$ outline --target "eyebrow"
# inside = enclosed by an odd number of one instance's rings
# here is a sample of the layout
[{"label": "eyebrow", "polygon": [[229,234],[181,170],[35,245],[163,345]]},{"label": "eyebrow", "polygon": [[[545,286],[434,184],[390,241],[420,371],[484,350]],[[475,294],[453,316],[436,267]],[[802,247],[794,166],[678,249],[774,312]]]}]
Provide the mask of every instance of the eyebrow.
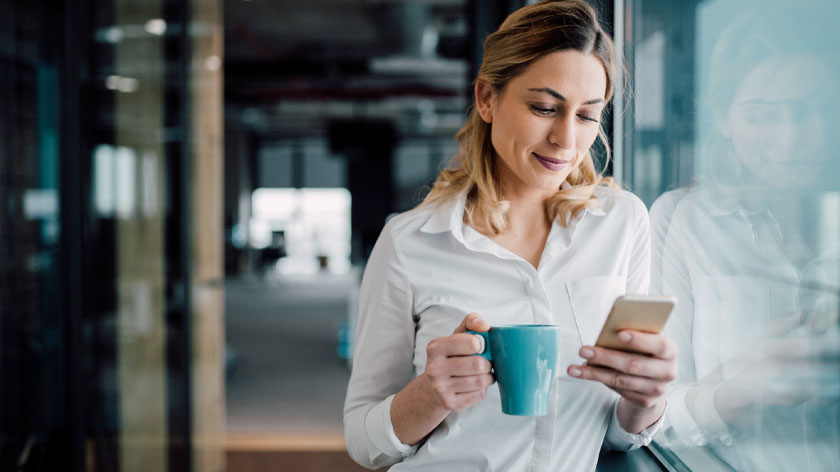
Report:
[{"label": "eyebrow", "polygon": [[[546,93],[562,101],[567,101],[567,99],[561,94],[549,88],[545,87],[543,88],[529,88],[528,91],[539,92]],[[584,102],[584,105],[587,105],[600,103],[604,103],[604,98],[596,98]]]}]

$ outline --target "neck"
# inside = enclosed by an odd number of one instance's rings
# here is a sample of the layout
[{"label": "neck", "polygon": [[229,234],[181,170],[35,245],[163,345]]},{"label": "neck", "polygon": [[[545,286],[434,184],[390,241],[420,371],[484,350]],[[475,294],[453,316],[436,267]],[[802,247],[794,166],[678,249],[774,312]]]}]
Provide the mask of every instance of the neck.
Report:
[{"label": "neck", "polygon": [[503,188],[504,198],[509,202],[510,206],[507,216],[508,226],[507,231],[516,234],[530,233],[536,230],[546,231],[551,227],[551,222],[547,216],[547,206],[554,192],[548,193],[544,190],[526,189],[517,189],[515,190]]},{"label": "neck", "polygon": [[551,196],[541,192],[530,192],[505,193],[505,198],[510,205],[506,215],[507,221],[507,229],[502,233],[494,235],[486,231],[479,230],[496,243],[529,262],[534,268],[538,268],[541,255],[551,228],[551,221],[547,218],[546,206]]}]

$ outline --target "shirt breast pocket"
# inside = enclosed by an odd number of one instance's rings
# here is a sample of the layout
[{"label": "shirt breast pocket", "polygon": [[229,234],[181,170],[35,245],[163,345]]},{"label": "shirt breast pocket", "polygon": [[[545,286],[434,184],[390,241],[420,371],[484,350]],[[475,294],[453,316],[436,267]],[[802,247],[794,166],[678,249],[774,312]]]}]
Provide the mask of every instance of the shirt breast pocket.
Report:
[{"label": "shirt breast pocket", "polygon": [[614,301],[626,292],[626,278],[622,276],[599,276],[580,279],[574,281],[566,282],[566,286],[570,299],[575,320],[582,345],[593,345],[608,315]]},{"label": "shirt breast pocket", "polygon": [[707,373],[734,357],[740,354],[763,332],[776,320],[795,311],[798,285],[784,280],[775,281],[768,278],[745,275],[714,275],[696,277],[692,282],[694,309],[693,341],[695,360],[698,375]]}]

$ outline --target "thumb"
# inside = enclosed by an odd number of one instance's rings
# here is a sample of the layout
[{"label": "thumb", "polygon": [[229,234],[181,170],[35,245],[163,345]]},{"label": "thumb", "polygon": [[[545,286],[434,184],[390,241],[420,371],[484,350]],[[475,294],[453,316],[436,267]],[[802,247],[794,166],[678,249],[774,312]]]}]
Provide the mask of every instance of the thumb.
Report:
[{"label": "thumb", "polygon": [[458,333],[463,333],[466,331],[484,332],[489,331],[490,325],[477,314],[471,313],[466,316],[458,327],[454,330],[453,334]]}]

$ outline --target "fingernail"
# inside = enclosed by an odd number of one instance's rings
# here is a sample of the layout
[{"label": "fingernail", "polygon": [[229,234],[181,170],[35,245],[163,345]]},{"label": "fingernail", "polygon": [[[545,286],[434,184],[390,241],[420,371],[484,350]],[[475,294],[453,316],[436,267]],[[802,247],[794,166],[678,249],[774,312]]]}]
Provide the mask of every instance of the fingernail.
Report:
[{"label": "fingernail", "polygon": [[476,349],[476,353],[480,354],[484,352],[485,348],[485,340],[483,336],[474,335],[476,339],[474,345]]},{"label": "fingernail", "polygon": [[573,368],[569,370],[569,375],[573,376],[574,377],[578,377],[582,374],[581,370],[580,370],[576,368]]},{"label": "fingernail", "polygon": [[632,338],[632,337],[629,333],[625,332],[621,332],[618,336],[619,340],[626,343],[630,341]]},{"label": "fingernail", "polygon": [[588,359],[594,357],[594,351],[588,348],[583,348],[580,353],[581,357]]}]

